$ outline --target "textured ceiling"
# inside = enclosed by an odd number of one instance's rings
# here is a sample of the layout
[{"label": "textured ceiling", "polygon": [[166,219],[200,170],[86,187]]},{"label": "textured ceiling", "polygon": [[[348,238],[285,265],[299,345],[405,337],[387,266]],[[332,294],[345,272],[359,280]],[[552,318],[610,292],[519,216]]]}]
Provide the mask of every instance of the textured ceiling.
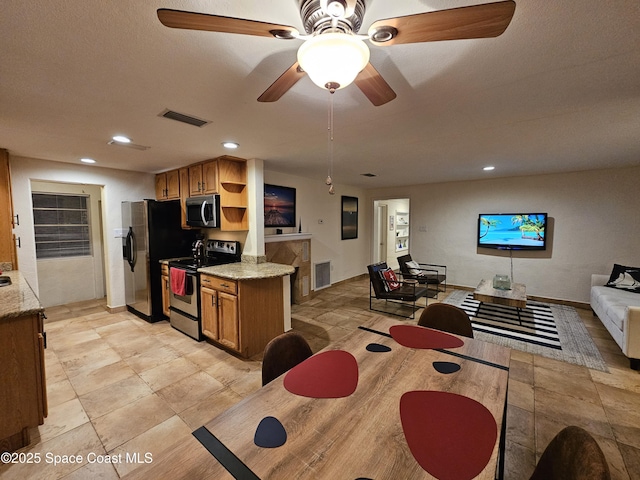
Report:
[{"label": "textured ceiling", "polygon": [[[94,157],[100,166],[154,173],[228,153],[220,142],[233,139],[242,145],[233,155],[265,160],[265,168],[323,180],[327,172],[327,94],[304,77],[276,103],[258,103],[256,99],[295,59],[299,41],[171,29],[159,24],[156,9],[171,8],[291,25],[303,31],[296,0],[147,0],[143,1],[61,0],[50,2],[3,0],[0,18],[0,145],[14,155],[77,163],[80,157]],[[354,84],[335,93],[335,142],[334,179],[337,183],[375,187],[640,165],[640,1],[564,0],[559,2],[516,0],[515,16],[504,34],[498,38],[371,47],[371,61],[398,95],[395,101],[375,108]],[[464,0],[367,0],[362,32],[376,19],[483,3]],[[157,116],[167,108],[213,122],[200,129]],[[106,144],[117,133],[127,134],[137,144],[151,147],[145,152]],[[481,170],[488,163],[497,166],[491,174]],[[368,179],[360,174],[371,172],[378,176]]]}]

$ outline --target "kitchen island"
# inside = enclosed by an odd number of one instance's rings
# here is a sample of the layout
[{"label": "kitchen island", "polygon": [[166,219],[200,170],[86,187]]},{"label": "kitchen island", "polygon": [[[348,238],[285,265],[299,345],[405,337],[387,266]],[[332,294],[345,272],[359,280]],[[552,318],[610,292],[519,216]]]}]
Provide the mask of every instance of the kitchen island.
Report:
[{"label": "kitchen island", "polygon": [[23,276],[19,271],[3,272],[2,277],[8,277],[11,283],[0,287],[0,368],[0,413],[0,451],[13,451],[30,444],[29,429],[42,424],[47,414],[47,406],[44,359],[44,339],[43,322],[44,310],[35,294]]},{"label": "kitchen island", "polygon": [[296,270],[291,266],[272,263],[259,263],[240,262],[200,268],[202,330],[203,335],[215,343],[239,354],[245,358],[261,353],[268,342],[273,338],[291,328],[290,275]]}]

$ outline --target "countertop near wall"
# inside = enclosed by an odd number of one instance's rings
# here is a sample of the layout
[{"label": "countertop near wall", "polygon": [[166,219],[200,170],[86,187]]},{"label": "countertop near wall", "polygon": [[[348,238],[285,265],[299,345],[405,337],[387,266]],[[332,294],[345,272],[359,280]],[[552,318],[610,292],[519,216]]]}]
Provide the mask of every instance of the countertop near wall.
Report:
[{"label": "countertop near wall", "polygon": [[2,276],[7,276],[12,280],[10,285],[0,287],[0,320],[39,313],[44,310],[35,294],[19,270],[3,272]]}]

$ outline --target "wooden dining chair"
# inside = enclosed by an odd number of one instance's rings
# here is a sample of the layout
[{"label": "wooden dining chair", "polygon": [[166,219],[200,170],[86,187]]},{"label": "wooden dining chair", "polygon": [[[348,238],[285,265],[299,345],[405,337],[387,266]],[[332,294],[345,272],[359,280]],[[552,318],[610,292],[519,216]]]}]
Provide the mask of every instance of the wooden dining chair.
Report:
[{"label": "wooden dining chair", "polygon": [[543,453],[530,480],[610,480],[611,476],[606,458],[595,439],[585,430],[576,426],[569,426],[560,431],[550,442]]},{"label": "wooden dining chair", "polygon": [[442,303],[434,303],[427,306],[423,311],[418,321],[418,325],[472,338],[474,337],[471,321],[467,313],[460,308],[453,305]]},{"label": "wooden dining chair", "polygon": [[274,338],[266,345],[263,356],[262,369],[262,385],[264,386],[293,367],[310,357],[313,353],[309,345],[305,339],[300,333],[293,331],[288,331]]}]

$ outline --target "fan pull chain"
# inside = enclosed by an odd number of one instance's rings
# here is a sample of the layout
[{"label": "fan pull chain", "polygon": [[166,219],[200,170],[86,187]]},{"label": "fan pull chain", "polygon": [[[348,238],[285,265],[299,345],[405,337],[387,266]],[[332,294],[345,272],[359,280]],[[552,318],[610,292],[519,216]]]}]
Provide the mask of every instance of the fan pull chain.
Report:
[{"label": "fan pull chain", "polygon": [[332,177],[333,169],[334,145],[333,144],[334,136],[333,95],[330,91],[329,93],[328,118],[328,150],[329,164],[328,175],[325,182],[329,187],[329,194],[333,195],[335,193],[333,183]]}]

